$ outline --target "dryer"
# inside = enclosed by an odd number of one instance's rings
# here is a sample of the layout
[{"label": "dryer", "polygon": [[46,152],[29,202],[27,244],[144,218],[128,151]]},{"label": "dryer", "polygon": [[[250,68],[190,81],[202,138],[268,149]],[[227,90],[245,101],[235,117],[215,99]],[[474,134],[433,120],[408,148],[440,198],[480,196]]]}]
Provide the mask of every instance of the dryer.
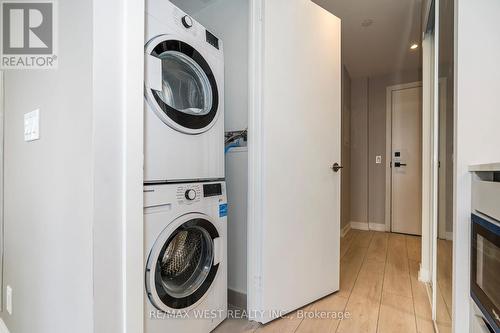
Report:
[{"label": "dryer", "polygon": [[203,183],[169,184],[144,186],[144,217],[145,253],[144,263],[145,285],[144,307],[145,311],[145,333],[184,332],[192,332],[209,333],[227,317],[227,216],[226,186],[224,182],[207,182]]},{"label": "dryer", "polygon": [[191,180],[224,179],[224,63],[222,42],[199,23],[167,0],[147,0],[146,5],[145,85],[145,148],[144,177],[145,183],[164,183]]}]

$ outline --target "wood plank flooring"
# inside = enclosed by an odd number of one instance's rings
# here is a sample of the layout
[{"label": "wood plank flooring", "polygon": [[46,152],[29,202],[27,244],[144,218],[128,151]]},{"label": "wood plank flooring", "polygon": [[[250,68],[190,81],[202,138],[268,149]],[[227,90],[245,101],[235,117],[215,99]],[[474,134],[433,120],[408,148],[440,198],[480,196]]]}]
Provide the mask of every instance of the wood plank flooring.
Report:
[{"label": "wood plank flooring", "polygon": [[438,239],[438,248],[437,259],[438,263],[437,272],[437,309],[436,316],[437,314],[436,323],[440,333],[451,333],[452,329],[452,266],[452,242],[447,240]]},{"label": "wood plank flooring", "polygon": [[216,333],[252,332],[301,333],[305,332],[326,333],[399,333],[403,332],[426,333],[434,332],[426,286],[417,280],[420,260],[420,237],[416,237],[397,234],[352,230],[341,239],[340,291],[305,307],[309,311],[337,311],[349,313],[350,317],[343,320],[333,319],[301,319],[293,314],[265,325],[247,321],[234,319],[227,320],[216,329]]}]

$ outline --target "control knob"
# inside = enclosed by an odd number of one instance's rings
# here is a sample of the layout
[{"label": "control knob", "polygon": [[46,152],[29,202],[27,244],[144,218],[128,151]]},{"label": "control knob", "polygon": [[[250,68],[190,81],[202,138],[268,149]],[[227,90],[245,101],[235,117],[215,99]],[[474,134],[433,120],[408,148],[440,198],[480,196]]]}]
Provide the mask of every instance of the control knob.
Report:
[{"label": "control knob", "polygon": [[185,15],[182,19],[182,23],[184,27],[188,29],[192,27],[193,27],[193,21],[191,17],[187,15]]},{"label": "control knob", "polygon": [[185,194],[186,199],[192,201],[196,199],[196,191],[194,189],[190,189],[186,191]]}]

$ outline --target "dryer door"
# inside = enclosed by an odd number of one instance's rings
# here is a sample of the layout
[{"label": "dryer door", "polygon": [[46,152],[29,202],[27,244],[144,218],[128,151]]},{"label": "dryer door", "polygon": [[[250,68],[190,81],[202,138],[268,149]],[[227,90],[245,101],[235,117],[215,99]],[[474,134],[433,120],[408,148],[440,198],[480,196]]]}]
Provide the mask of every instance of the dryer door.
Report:
[{"label": "dryer door", "polygon": [[177,219],[164,229],[153,246],[148,259],[146,271],[146,287],[149,298],[155,307],[162,311],[168,312],[174,310],[187,310],[197,305],[204,297],[214,281],[219,268],[218,255],[219,234],[216,228],[208,216],[200,214],[187,214]]},{"label": "dryer door", "polygon": [[146,47],[146,99],[153,110],[165,124],[181,132],[188,134],[200,134],[211,128],[217,119],[219,107],[219,93],[215,76],[210,66],[203,56],[192,46],[185,42],[168,35],[162,35],[151,40]]}]

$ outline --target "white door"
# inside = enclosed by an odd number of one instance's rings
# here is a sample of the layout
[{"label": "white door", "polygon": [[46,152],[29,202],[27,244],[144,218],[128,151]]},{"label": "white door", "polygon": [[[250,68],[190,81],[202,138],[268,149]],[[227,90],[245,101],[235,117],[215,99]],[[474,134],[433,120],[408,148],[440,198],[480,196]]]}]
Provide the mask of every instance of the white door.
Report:
[{"label": "white door", "polygon": [[[4,171],[3,167],[4,163],[4,104],[4,73],[0,69],[0,271],[3,272],[3,261],[4,237],[3,233],[4,227],[3,212],[4,208],[3,204],[4,200],[3,198],[4,192]],[[0,299],[3,299],[3,288],[0,288]],[[0,285],[3,285],[3,276],[4,275],[0,274]],[[2,301],[0,301],[0,311],[2,311],[3,307]]]},{"label": "white door", "polygon": [[[340,170],[333,172],[332,165],[341,161],[341,65],[340,20],[309,0],[256,0],[252,2],[255,16],[252,21],[256,30],[263,26],[261,38],[254,36],[256,43],[251,64],[256,67],[255,87],[260,87],[260,94],[254,95],[254,104],[250,115],[251,133],[249,184],[249,310],[263,312],[253,314],[256,321],[267,322],[277,317],[279,313],[287,313],[339,290],[340,192]],[[264,6],[261,12],[257,6],[260,2]]]},{"label": "white door", "polygon": [[421,136],[422,130],[422,87],[409,85],[392,91],[391,105],[392,115],[392,232],[421,235],[422,231],[421,214],[422,164],[421,160],[422,152]]}]

